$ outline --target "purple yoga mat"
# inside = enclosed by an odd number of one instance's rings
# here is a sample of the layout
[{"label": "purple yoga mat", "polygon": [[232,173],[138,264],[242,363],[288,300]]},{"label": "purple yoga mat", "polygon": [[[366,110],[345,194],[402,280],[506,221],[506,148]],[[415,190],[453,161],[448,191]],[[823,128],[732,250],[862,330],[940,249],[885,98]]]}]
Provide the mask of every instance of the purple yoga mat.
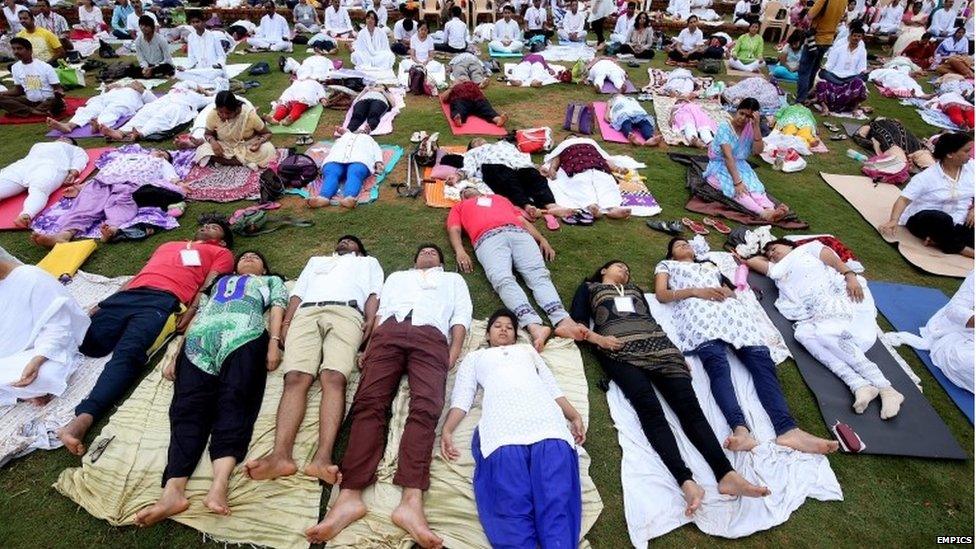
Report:
[{"label": "purple yoga mat", "polygon": [[[64,134],[56,130],[49,131],[46,136],[54,138],[69,137],[77,139],[103,137],[99,134],[94,134],[89,123],[67,134]],[[120,119],[113,125],[113,129],[117,129],[126,123],[132,116],[128,116]]]},{"label": "purple yoga mat", "polygon": [[[605,80],[603,85],[601,88],[601,93],[606,94],[613,94],[618,92],[610,80]],[[638,90],[631,80],[627,79],[625,83],[624,89],[623,93],[628,94],[637,93]]]}]

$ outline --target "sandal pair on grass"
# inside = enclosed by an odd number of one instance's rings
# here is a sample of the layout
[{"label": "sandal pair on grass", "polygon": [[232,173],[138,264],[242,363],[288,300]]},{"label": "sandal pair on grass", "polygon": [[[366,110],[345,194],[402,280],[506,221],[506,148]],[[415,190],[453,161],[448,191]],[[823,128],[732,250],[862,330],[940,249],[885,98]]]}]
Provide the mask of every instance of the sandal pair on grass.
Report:
[{"label": "sandal pair on grass", "polygon": [[718,232],[722,234],[728,234],[732,231],[727,225],[718,220],[706,217],[700,222],[685,217],[678,221],[674,220],[668,221],[650,220],[645,223],[650,228],[672,236],[681,235],[686,227],[696,234],[703,235],[709,234],[709,230],[705,226],[711,227]]}]

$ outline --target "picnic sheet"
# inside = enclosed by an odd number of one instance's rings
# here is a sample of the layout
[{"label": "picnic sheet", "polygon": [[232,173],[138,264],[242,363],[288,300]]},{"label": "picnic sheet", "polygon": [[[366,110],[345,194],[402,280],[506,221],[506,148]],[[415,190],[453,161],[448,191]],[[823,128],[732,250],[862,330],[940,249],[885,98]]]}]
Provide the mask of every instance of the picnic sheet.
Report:
[{"label": "picnic sheet", "polygon": [[[77,139],[105,137],[102,134],[94,132],[90,124],[85,125],[81,126],[66,134],[56,130],[52,130],[46,133],[45,136],[54,138],[69,137]],[[117,122],[110,127],[113,129],[117,129],[126,123],[132,116],[125,116],[116,121]]]},{"label": "picnic sheet", "polygon": [[[97,462],[92,464],[89,455],[82,457],[82,466],[63,470],[54,486],[59,492],[77,503],[92,515],[116,526],[132,524],[136,513],[156,501],[162,492],[160,484],[167,457],[170,434],[168,411],[173,394],[173,383],[161,377],[161,360],[119,408],[89,447],[93,447],[101,440],[114,437]],[[188,510],[176,516],[174,520],[204,533],[207,538],[226,543],[292,549],[309,547],[302,532],[317,522],[322,491],[317,479],[301,473],[271,481],[252,481],[238,465],[230,480],[228,501],[232,515],[220,516],[209,512],[202,504],[212,477],[211,463],[206,452],[187,484]],[[276,411],[283,387],[283,371],[269,373],[263,401],[245,461],[258,458],[270,453],[274,440]],[[301,472],[314,453],[318,437],[317,431],[320,397],[319,384],[313,384],[308,397],[308,407],[295,443],[294,453],[298,467]]]},{"label": "picnic sheet", "polygon": [[899,415],[887,420],[880,419],[880,398],[873,400],[862,414],[857,414],[852,410],[853,397],[847,385],[817,360],[793,336],[793,323],[785,318],[774,305],[779,294],[775,283],[769,278],[751,273],[748,282],[752,288],[758,288],[764,296],[760,303],[785,340],[804,381],[813,394],[825,424],[829,427],[839,421],[850,425],[863,441],[866,447],[861,453],[866,454],[961,460],[968,459],[968,454],[959,445],[943,421],[885,345],[879,339],[865,355],[874,362],[896,390],[904,396]]},{"label": "picnic sheet", "polygon": [[[14,226],[13,222],[21,213],[27,193],[25,192],[15,196],[0,201],[0,230],[23,230]],[[89,159],[85,169],[80,173],[77,179],[79,181],[84,181],[95,169],[96,160],[105,152],[113,150],[111,147],[101,147],[99,148],[86,149]],[[45,210],[49,208],[60,200],[63,196],[65,189],[63,187],[56,190],[51,194],[47,204]]]},{"label": "picnic sheet", "polygon": [[[425,167],[423,177],[424,198],[427,206],[438,208],[450,208],[457,203],[446,198],[445,193],[445,182],[442,180],[435,180],[430,176],[434,167]],[[455,154],[464,154],[466,150],[466,146],[440,146],[439,152]]]},{"label": "picnic sheet", "polygon": [[[885,184],[875,184],[869,177],[848,175],[830,174],[823,172],[819,173],[826,183],[844,198],[876,229],[889,220],[892,205],[900,195],[901,191],[897,186]],[[894,238],[882,237],[890,243],[895,244],[903,257],[918,268],[933,274],[961,278],[966,276],[973,267],[973,260],[957,254],[945,254],[936,248],[925,246],[922,240],[914,236],[903,226],[898,226]]]},{"label": "picnic sheet", "polygon": [[[621,93],[613,84],[610,80],[605,80],[599,91],[603,94],[614,94]],[[632,81],[628,78],[624,84],[624,89],[622,93],[629,94],[637,93],[638,90]]]},{"label": "picnic sheet", "polygon": [[[375,128],[371,129],[370,135],[374,136],[391,134],[393,131],[393,122],[396,117],[405,106],[404,98],[406,93],[404,88],[391,88],[390,93],[394,95],[394,103],[388,111],[381,117],[379,125]],[[346,113],[342,126],[347,128],[352,114],[351,107]]]},{"label": "picnic sheet", "polygon": [[266,125],[271,133],[277,135],[297,135],[295,134],[308,135],[314,133],[318,125],[324,109],[323,105],[315,105],[304,112],[295,122],[290,125],[274,124],[270,123]]},{"label": "picnic sheet", "polygon": [[[7,114],[3,114],[0,118],[0,125],[33,124],[44,123],[48,117],[47,115],[34,115],[23,117],[17,117]],[[65,96],[64,99],[66,108],[57,119],[62,120],[70,117],[75,113],[78,108],[82,106],[87,102],[87,98],[69,96]]]},{"label": "picnic sheet", "polygon": [[[919,331],[935,313],[950,301],[939,289],[871,280],[869,284],[878,309],[897,331],[918,335]],[[973,425],[974,415],[974,395],[950,381],[941,370],[932,362],[929,351],[912,348],[914,352],[960,410]]]},{"label": "picnic sheet", "polygon": [[[671,114],[677,98],[654,94],[653,101],[657,129],[663,137],[665,142],[670,145],[689,145],[682,134],[674,131],[671,124]],[[718,125],[722,122],[731,120],[730,114],[722,107],[721,103],[715,100],[698,100],[699,105]]]},{"label": "picnic sheet", "polygon": [[[204,168],[195,164],[183,181],[187,188],[187,199],[197,201],[230,202],[240,200],[257,200],[260,196],[260,175],[263,170],[253,171],[243,166],[223,166],[212,163]],[[288,155],[287,149],[278,149],[276,158],[271,161],[269,168],[273,168]]]},{"label": "picnic sheet", "polygon": [[451,120],[450,107],[447,103],[440,102],[441,108],[446,118],[453,135],[478,135],[501,136],[507,135],[507,130],[492,123],[473,115],[469,116],[466,122],[459,127]]},{"label": "picnic sheet", "polygon": [[[740,538],[781,524],[809,498],[825,501],[843,501],[841,488],[826,456],[806,454],[775,444],[775,431],[756,393],[751,375],[734,355],[729,354],[731,373],[737,397],[753,433],[761,444],[750,452],[725,452],[736,471],[748,480],[768,486],[772,493],[764,498],[730,498],[717,494],[717,481],[707,464],[684,432],[675,414],[658,394],[670,428],[676,438],[682,457],[706,493],[702,508],[692,518],[684,515],[685,503],[678,485],[648,441],[632,405],[615,383],[611,383],[607,398],[623,453],[621,467],[625,515],[632,545],[646,548],[648,541],[690,522],[706,534],[728,538]],[[689,355],[686,360],[691,370],[693,388],[706,418],[721,442],[732,432],[710,390],[709,378],[697,356]],[[675,337],[677,330],[673,322],[672,306],[659,303],[653,294],[646,294],[652,313],[669,336]],[[775,360],[782,361],[789,355],[780,336],[771,325],[769,333],[777,341],[770,345]],[[738,296],[765,318],[754,295],[749,291]]]},{"label": "picnic sheet", "polygon": [[[447,462],[439,455],[441,422],[436,429],[438,436],[434,443],[435,453],[431,465],[431,485],[425,496],[425,510],[431,529],[444,540],[444,547],[474,549],[490,547],[479,521],[471,482],[474,466],[470,448],[472,435],[481,414],[481,397],[479,393],[474,405],[455,431],[455,443],[462,456],[457,461]],[[349,526],[327,544],[331,547],[353,547],[367,549],[380,547],[406,549],[414,545],[406,532],[391,522],[390,515],[400,500],[400,489],[392,483],[399,446],[409,406],[408,387],[404,378],[393,402],[386,449],[377,471],[377,484],[363,491],[363,499],[370,512],[365,517]],[[580,352],[572,340],[557,338],[549,341],[542,355],[565,395],[588,423],[587,385]],[[585,537],[602,510],[603,504],[589,473],[590,459],[584,448],[579,447],[583,509],[581,535]],[[486,322],[475,320],[469,330],[462,355],[479,347],[484,340]],[[447,395],[451,395],[456,369],[450,372],[447,382]],[[519,334],[520,343],[528,343],[525,334]],[[330,507],[339,491],[333,489]],[[443,416],[450,407],[447,397]],[[584,539],[580,546],[590,546]],[[351,400],[347,396],[347,407]]]},{"label": "picnic sheet", "polygon": [[[404,153],[401,146],[382,145],[383,157],[385,168],[382,173],[372,175],[364,182],[357,199],[357,204],[367,204],[379,199],[379,186],[392,171]],[[322,141],[307,150],[305,154],[309,155],[321,167],[332,146],[333,142],[329,141]],[[321,188],[322,180],[318,177],[303,190],[305,194],[295,193],[306,198],[311,195],[318,195]],[[339,194],[331,201],[332,205],[339,205],[339,199],[343,197],[343,191],[344,185],[340,185]]]},{"label": "picnic sheet", "polygon": [[[38,449],[55,449],[63,446],[56,435],[56,431],[67,424],[75,415],[73,410],[90,391],[111,355],[101,358],[83,357],[78,367],[68,379],[66,392],[42,407],[23,402],[10,406],[0,407],[0,465]],[[119,290],[129,277],[106,278],[101,276],[78,271],[66,289],[85,311]]]}]

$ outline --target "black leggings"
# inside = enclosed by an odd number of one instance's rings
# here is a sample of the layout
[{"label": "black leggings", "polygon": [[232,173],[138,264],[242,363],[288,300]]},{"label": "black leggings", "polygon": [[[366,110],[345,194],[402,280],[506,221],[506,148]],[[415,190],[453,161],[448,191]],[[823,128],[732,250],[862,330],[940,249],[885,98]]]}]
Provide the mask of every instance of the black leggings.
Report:
[{"label": "black leggings", "polygon": [[462,123],[466,122],[469,116],[475,116],[492,123],[494,119],[499,116],[486,98],[473,101],[469,100],[455,100],[450,102],[450,107],[451,117],[459,116]]},{"label": "black leggings", "polygon": [[693,389],[690,377],[680,376],[666,376],[625,363],[613,360],[605,356],[600,356],[600,362],[605,372],[620,388],[635,410],[649,442],[680,486],[687,480],[692,480],[692,473],[681,457],[676,440],[668,424],[662,407],[654,391],[656,387],[678,418],[685,433],[706,461],[719,481],[733,469],[724,453],[714,432],[705,417]]},{"label": "black leggings", "polygon": [[[154,78],[162,77],[167,78],[173,76],[175,73],[175,69],[173,65],[167,63],[163,63],[152,67],[150,76]],[[137,65],[132,65],[126,72],[126,76],[137,79],[144,78],[142,71],[143,69]]]},{"label": "black leggings", "polygon": [[356,102],[352,107],[352,114],[347,129],[353,132],[359,129],[363,122],[368,123],[370,130],[377,128],[383,115],[389,110],[389,105],[384,101],[377,99],[364,99]]},{"label": "black leggings", "polygon": [[521,207],[531,204],[541,209],[556,202],[550,189],[548,180],[534,167],[529,167],[513,169],[508,166],[499,164],[484,164],[481,168],[483,181],[496,193],[507,198],[515,205]]},{"label": "black leggings", "polygon": [[620,46],[619,53],[626,54],[633,54],[636,58],[645,59],[653,59],[655,55],[655,51],[652,49],[646,49],[637,54],[629,44],[624,44]]},{"label": "black leggings", "polygon": [[206,373],[193,364],[182,350],[177,360],[174,393],[169,412],[171,432],[167,464],[163,474],[163,487],[169,479],[188,477],[192,475],[210,439],[210,457],[212,461],[225,457],[233,457],[240,463],[245,457],[264,395],[267,374],[266,361],[269,337],[266,332],[259,337],[239,347],[226,358],[216,376]]},{"label": "black leggings", "polygon": [[923,210],[912,215],[906,222],[906,227],[911,234],[923,240],[930,239],[938,249],[947,254],[957,254],[967,247],[974,247],[974,233],[973,229],[962,224],[956,224],[950,215],[944,212],[936,210]]},{"label": "black leggings", "polygon": [[467,51],[467,45],[463,48],[455,48],[445,43],[435,43],[434,46],[435,51],[441,52],[452,53],[462,53]]}]

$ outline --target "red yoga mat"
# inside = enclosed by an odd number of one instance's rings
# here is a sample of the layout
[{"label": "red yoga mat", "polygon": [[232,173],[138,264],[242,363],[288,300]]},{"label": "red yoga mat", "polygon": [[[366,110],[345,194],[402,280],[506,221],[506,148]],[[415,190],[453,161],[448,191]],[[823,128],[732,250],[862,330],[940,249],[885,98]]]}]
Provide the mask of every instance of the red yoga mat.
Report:
[{"label": "red yoga mat", "polygon": [[[0,125],[23,124],[30,124],[45,123],[47,116],[38,116],[16,117],[5,114],[0,117]],[[87,100],[86,98],[65,96],[65,101],[66,109],[57,119],[67,118],[73,115],[77,109],[85,104]]]},{"label": "red yoga mat", "polygon": [[499,127],[492,123],[484,120],[475,116],[469,116],[466,122],[460,127],[456,126],[451,119],[450,112],[450,108],[448,104],[441,102],[442,111],[447,119],[453,135],[478,135],[505,136],[508,132],[505,128]]}]

